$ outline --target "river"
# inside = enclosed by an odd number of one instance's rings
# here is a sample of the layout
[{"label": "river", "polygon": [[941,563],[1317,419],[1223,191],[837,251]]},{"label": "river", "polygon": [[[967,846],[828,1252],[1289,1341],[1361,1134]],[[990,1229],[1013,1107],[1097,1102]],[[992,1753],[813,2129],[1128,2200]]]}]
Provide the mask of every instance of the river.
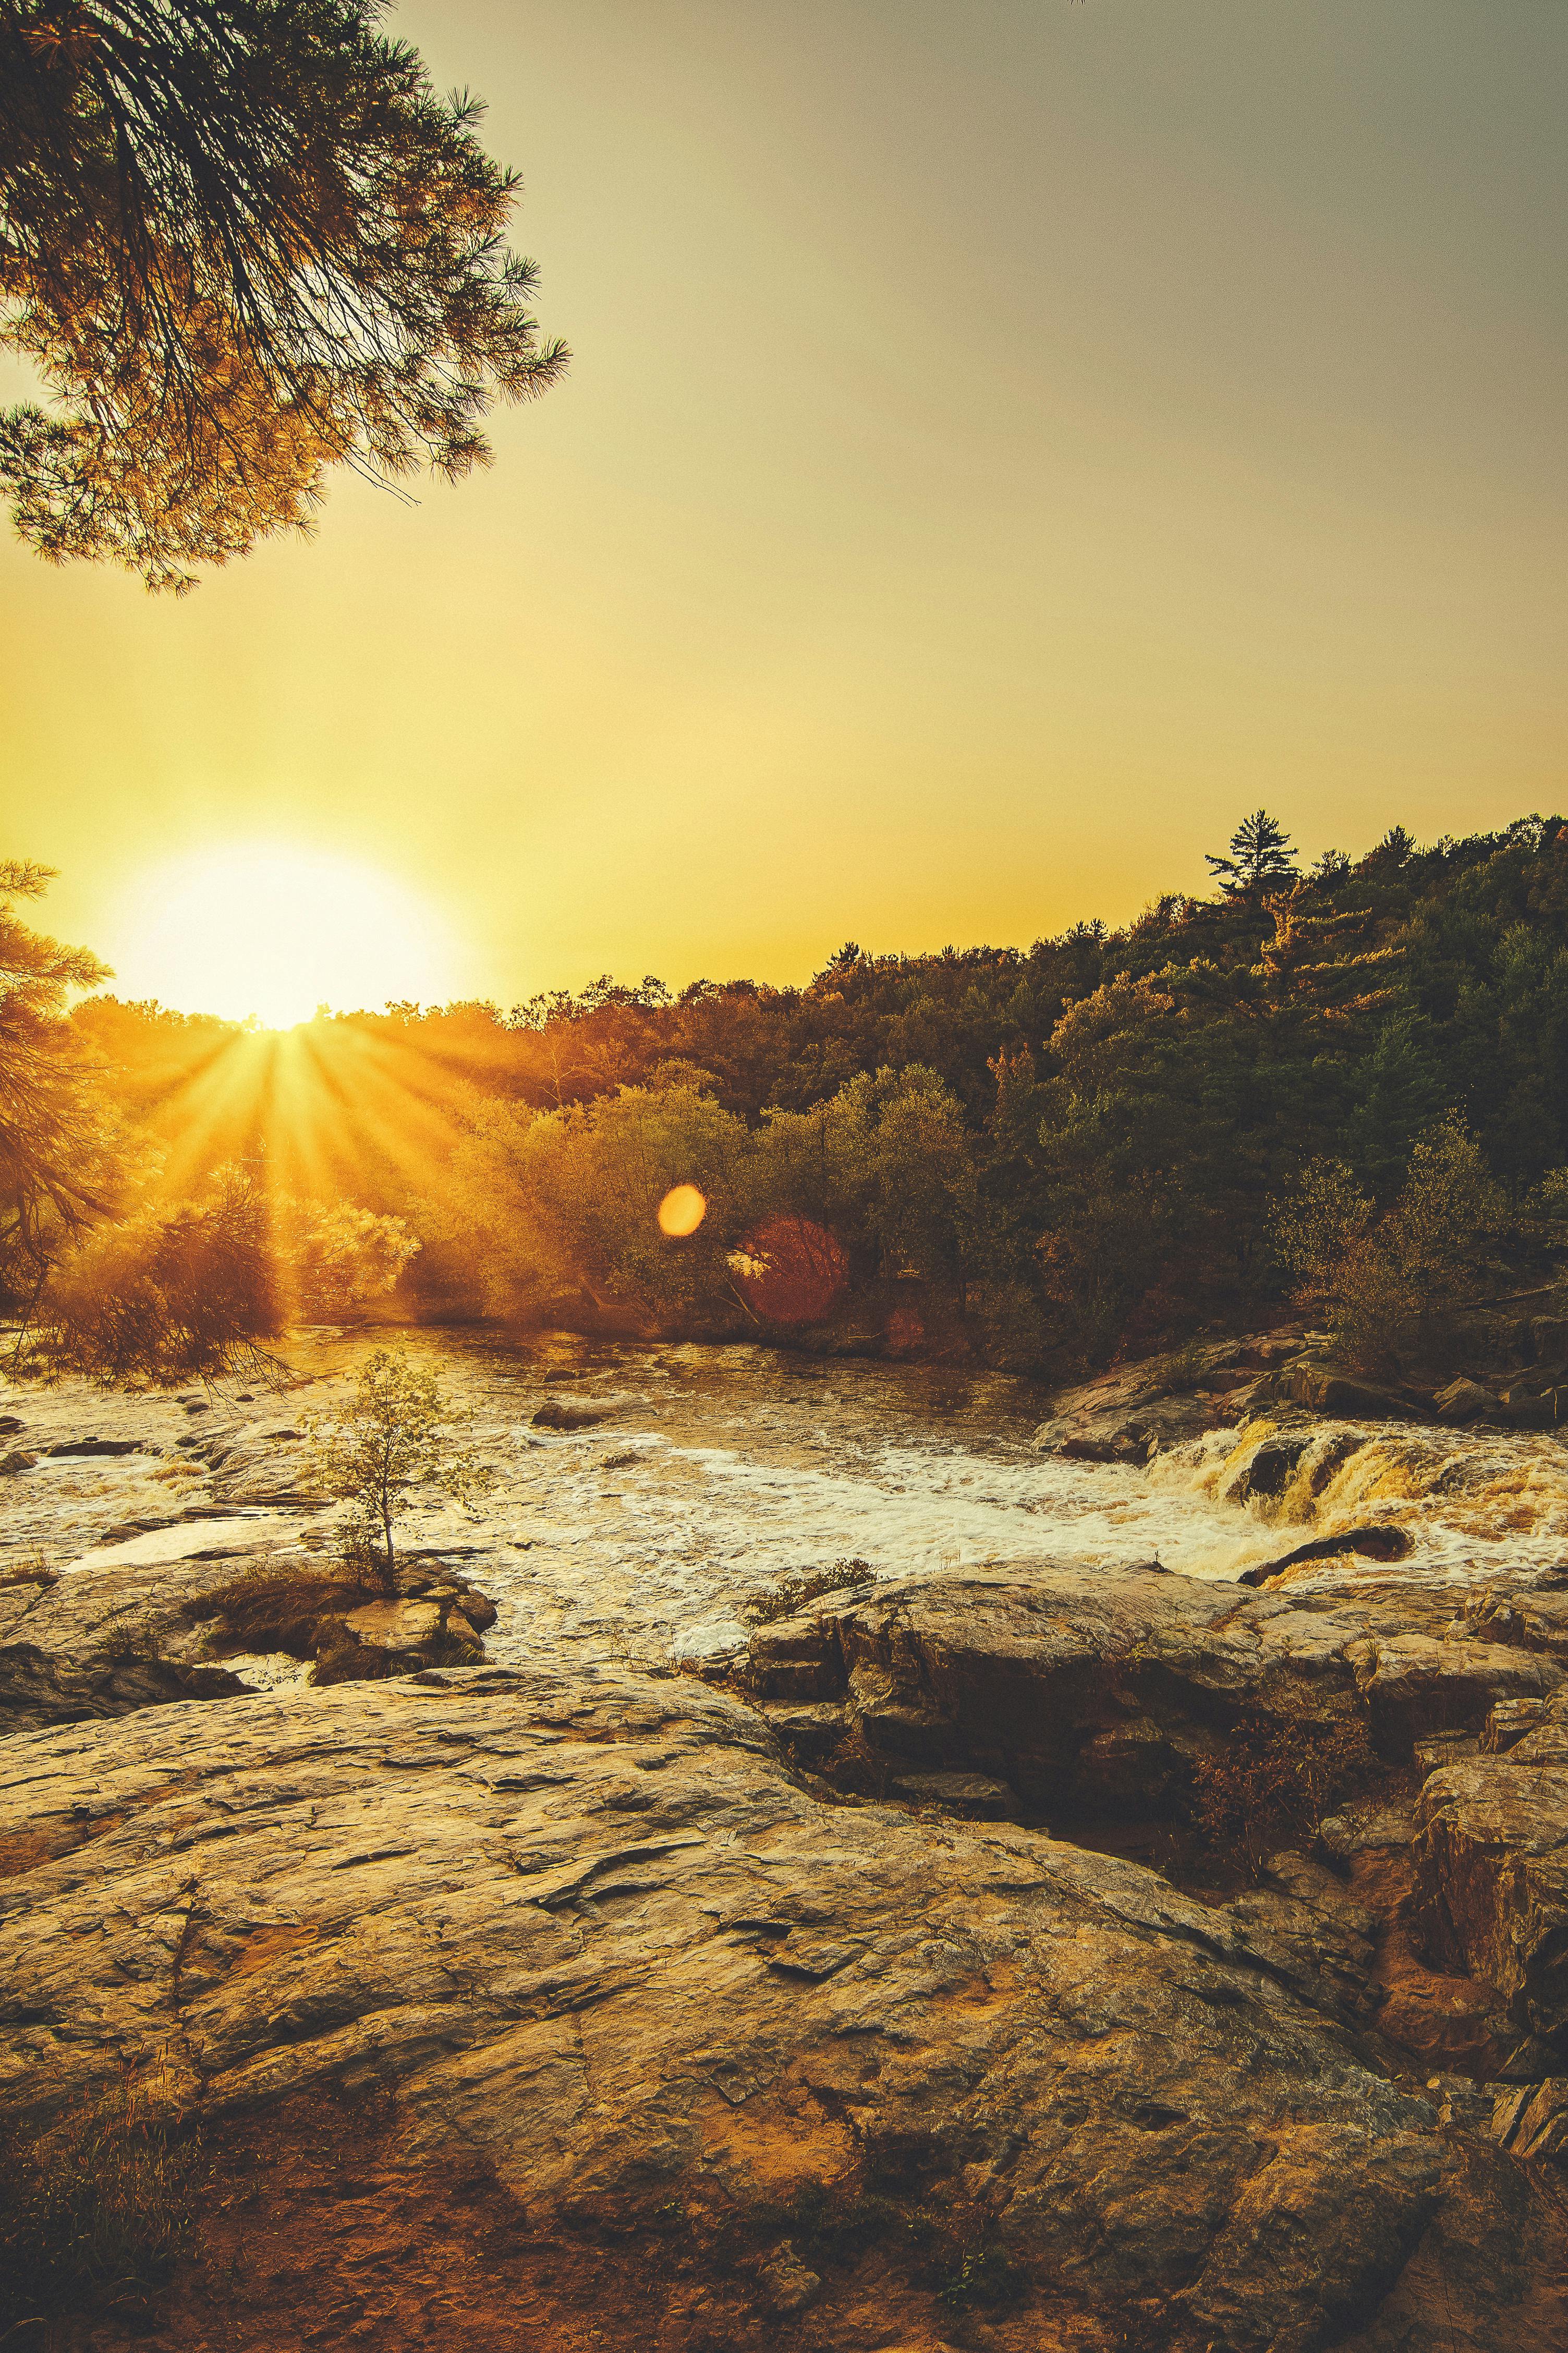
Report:
[{"label": "river", "polygon": [[[1037,1452],[1031,1440],[1047,1401],[1036,1384],[999,1374],[868,1361],[813,1359],[752,1345],[594,1345],[562,1335],[524,1347],[489,1334],[314,1331],[290,1344],[288,1388],[223,1387],[177,1398],[110,1396],[79,1386],[0,1385],[0,1410],[19,1424],[0,1444],[38,1456],[0,1482],[0,1571],[38,1555],[62,1574],[231,1550],[237,1556],[331,1542],[321,1514],[293,1500],[310,1416],[331,1417],[366,1353],[390,1342],[437,1371],[492,1483],[471,1514],[431,1493],[414,1499],[402,1541],[450,1556],[500,1608],[488,1653],[508,1662],[564,1648],[580,1657],[702,1658],[740,1641],[749,1604],[787,1575],[856,1560],[889,1577],[1045,1558],[1096,1564],[1157,1559],[1186,1574],[1224,1580],[1312,1536],[1371,1520],[1404,1525],[1415,1548],[1394,1574],[1477,1584],[1497,1567],[1554,1566],[1568,1557],[1568,1451],[1555,1440],[1325,1425],[1280,1497],[1237,1501],[1247,1461],[1267,1430],[1222,1430],[1160,1456],[1148,1470],[1068,1461]],[[606,1420],[574,1432],[536,1428],[531,1418],[545,1399],[619,1398]],[[274,1477],[236,1481],[225,1447],[277,1465]],[[275,1682],[304,1672],[290,1662],[247,1662],[254,1681]],[[47,1454],[47,1447],[109,1441],[135,1450],[113,1455]]]}]

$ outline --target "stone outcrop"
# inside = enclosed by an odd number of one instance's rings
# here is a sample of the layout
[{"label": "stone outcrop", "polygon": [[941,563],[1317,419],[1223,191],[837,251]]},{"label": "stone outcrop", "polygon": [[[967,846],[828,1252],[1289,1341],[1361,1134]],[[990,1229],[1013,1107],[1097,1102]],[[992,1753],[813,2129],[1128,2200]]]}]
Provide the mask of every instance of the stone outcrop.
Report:
[{"label": "stone outcrop", "polygon": [[122,1714],[178,1700],[239,1694],[247,1687],[223,1662],[235,1654],[272,1653],[315,1664],[318,1682],[401,1673],[424,1664],[473,1662],[483,1657],[482,1633],[496,1619],[495,1606],[439,1560],[414,1561],[398,1573],[398,1592],[387,1597],[310,1548],[230,1538],[193,1557],[57,1575],[47,1570],[16,1574],[0,1588],[0,1732]]},{"label": "stone outcrop", "polygon": [[1271,1387],[1273,1394],[1325,1417],[1374,1421],[1425,1419],[1420,1399],[1334,1365],[1308,1360],[1295,1366]]},{"label": "stone outcrop", "polygon": [[1049,1821],[1179,1810],[1190,1767],[1245,1718],[1326,1731],[1363,1727],[1377,1757],[1405,1766],[1424,1732],[1481,1729],[1498,1704],[1542,1701],[1560,1685],[1568,1668],[1545,1652],[1478,1639],[1447,1592],[1394,1592],[1373,1582],[1331,1594],[1252,1591],[1145,1567],[1107,1570],[1039,1561],[998,1571],[883,1584],[867,1597],[826,1599],[798,1617],[754,1630],[734,1680],[763,1704],[802,1764],[878,1793],[910,1772],[977,1772],[1011,1794],[1014,1811]]},{"label": "stone outcrop", "polygon": [[[1360,1366],[1337,1361],[1323,1335],[1278,1330],[1192,1344],[1178,1352],[1142,1359],[1059,1392],[1037,1434],[1037,1445],[1070,1459],[1142,1465],[1163,1449],[1265,1411],[1370,1423],[1477,1424],[1499,1430],[1568,1431],[1568,1317],[1501,1311],[1494,1304],[1455,1311],[1440,1335],[1414,1324],[1396,1351],[1397,1369],[1375,1377]],[[1521,1297],[1518,1307],[1563,1303],[1560,1292],[1547,1291]],[[1436,1360],[1469,1368],[1458,1374],[1436,1370]]]},{"label": "stone outcrop", "polygon": [[[881,1804],[823,1804],[787,1769],[763,1717],[741,1700],[684,1679],[482,1670],[160,1708],[5,1743],[0,1829],[12,1876],[0,1885],[0,2116],[25,2132],[130,2071],[204,2119],[215,2170],[205,2264],[188,2263],[150,2318],[162,2344],[263,2353],[348,2340],[396,2348],[431,2340],[402,2269],[427,2265],[441,2338],[479,2348],[645,2344],[655,2353],[935,2353],[942,2345],[1086,2353],[1408,2353],[1426,2344],[1546,2353],[1568,2337],[1563,2211],[1531,2169],[1500,2150],[1461,2102],[1392,2081],[1362,2042],[1294,1989],[1267,1952],[1316,1912],[1350,1952],[1366,1926],[1321,1876],[1285,1862],[1254,1925],[1180,1894],[1151,1870],[1011,1824],[932,1822]],[[1206,1673],[1223,1693],[1229,1641],[1261,1643],[1268,1618],[1248,1636],[1209,1623]],[[1314,1671],[1276,1637],[1280,1692]],[[1193,1602],[1170,1647],[1203,1648]],[[1129,1593],[1120,1624],[1149,1624]],[[1003,1681],[1028,1682],[1016,1647]]]},{"label": "stone outcrop", "polygon": [[195,1631],[205,1591],[231,1579],[235,1570],[184,1561],[160,1570],[146,1567],[60,1577],[42,1569],[31,1576],[16,1572],[0,1589],[0,1731],[13,1732],[85,1717],[116,1715],[176,1700],[238,1693],[244,1688],[235,1674],[201,1659]]},{"label": "stone outcrop", "polygon": [[1516,2033],[1526,2041],[1523,2061],[1536,2073],[1568,2067],[1568,1694],[1559,1694],[1540,1709],[1534,1726],[1501,1752],[1458,1760],[1430,1776],[1421,1790],[1415,1852],[1415,1905],[1431,1950],[1449,1964],[1495,1986]]},{"label": "stone outcrop", "polygon": [[1269,1374],[1300,1346],[1300,1336],[1267,1333],[1245,1338],[1200,1345],[1175,1356],[1154,1357],[1108,1373],[1056,1395],[1051,1416],[1036,1430],[1035,1445],[1070,1459],[1142,1464],[1160,1450],[1246,1418],[1261,1397],[1274,1394]]}]

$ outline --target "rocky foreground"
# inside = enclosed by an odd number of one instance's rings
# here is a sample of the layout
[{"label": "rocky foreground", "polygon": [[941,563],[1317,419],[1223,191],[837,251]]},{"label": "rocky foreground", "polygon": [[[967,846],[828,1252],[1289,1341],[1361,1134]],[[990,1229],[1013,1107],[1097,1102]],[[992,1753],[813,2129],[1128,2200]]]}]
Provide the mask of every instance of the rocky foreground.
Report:
[{"label": "rocky foreground", "polygon": [[[197,2247],[164,2287],[84,2317],[77,2343],[286,2352],[313,2345],[913,2353],[950,2347],[1219,2353],[1561,2348],[1568,2330],[1568,1580],[1507,1578],[1470,1603],[1385,1569],[1300,1594],[1047,1563],[826,1597],[696,1679],[620,1669],[449,1667],[316,1688],[173,1700],[20,1734],[3,1744],[0,2117],[25,2135],[132,2073],[174,2111],[201,2117],[209,2160]],[[1336,1745],[1334,1811],[1249,1871],[1204,1840],[1194,1794],[1270,1731]]]}]

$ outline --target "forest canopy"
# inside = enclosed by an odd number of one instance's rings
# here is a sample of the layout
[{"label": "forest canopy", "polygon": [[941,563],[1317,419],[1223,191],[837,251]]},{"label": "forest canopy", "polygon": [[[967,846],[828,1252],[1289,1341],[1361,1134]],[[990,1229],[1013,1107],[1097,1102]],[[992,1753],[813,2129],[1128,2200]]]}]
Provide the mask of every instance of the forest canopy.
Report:
[{"label": "forest canopy", "polygon": [[[309,1299],[315,1314],[396,1313],[625,1330],[815,1335],[822,1345],[884,1345],[904,1326],[1000,1364],[1064,1368],[1300,1302],[1361,1335],[1363,1356],[1425,1297],[1457,1298],[1541,1260],[1568,1218],[1568,824],[1532,816],[1497,832],[1420,847],[1398,828],[1360,858],[1330,852],[1302,872],[1274,819],[1237,828],[1211,898],[1164,894],[1121,929],[1085,922],[1027,947],[874,955],[847,942],[804,987],[700,980],[675,993],[653,977],[542,996],[507,1010],[487,1002],[332,1015],[279,1037],[93,993],[66,1018],[34,997],[30,1053],[49,1023],[70,1088],[135,1202],[116,1218],[132,1240],[195,1204],[216,1219],[211,1171],[240,1167],[270,1223],[272,1329]],[[18,1212],[14,1177],[10,1232],[53,1219],[61,1246],[45,1296],[83,1303],[84,1252],[114,1253],[71,1202]],[[693,1230],[664,1231],[658,1205],[679,1187],[696,1187],[706,1208]],[[8,1283],[17,1306],[34,1265],[14,1241]]]}]

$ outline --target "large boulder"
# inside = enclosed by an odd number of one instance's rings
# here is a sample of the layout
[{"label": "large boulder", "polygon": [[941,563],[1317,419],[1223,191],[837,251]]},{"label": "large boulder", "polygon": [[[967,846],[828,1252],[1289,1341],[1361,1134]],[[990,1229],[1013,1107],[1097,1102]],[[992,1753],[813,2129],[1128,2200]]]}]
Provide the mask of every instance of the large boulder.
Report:
[{"label": "large boulder", "polygon": [[1310,1359],[1295,1365],[1280,1382],[1282,1392],[1296,1403],[1326,1417],[1376,1421],[1391,1419],[1405,1420],[1421,1418],[1418,1407],[1403,1393],[1340,1367]]},{"label": "large boulder", "polygon": [[1246,1721],[1348,1733],[1360,1726],[1385,1762],[1408,1763],[1415,1739],[1430,1730],[1481,1729],[1493,1705],[1511,1698],[1540,1699],[1556,1688],[1568,1670],[1548,1655],[1476,1639],[1453,1621],[1453,1596],[1262,1592],[1179,1576],[1152,1564],[1113,1569],[1038,1560],[988,1571],[881,1584],[871,1595],[822,1600],[807,1613],[754,1630],[734,1678],[791,1732],[795,1711],[807,1707],[800,1762],[831,1771],[836,1754],[873,1789],[878,1772],[973,1770],[1008,1786],[1024,1813],[1055,1821],[1101,1812],[1150,1816],[1175,1801],[1191,1760]]},{"label": "large boulder", "polygon": [[1495,1987],[1526,2050],[1523,2062],[1537,2073],[1568,2063],[1568,1694],[1560,1693],[1541,1710],[1536,1726],[1500,1754],[1479,1755],[1447,1766],[1426,1779],[1421,1794],[1415,1856],[1415,1907],[1433,1952]]},{"label": "large boulder", "polygon": [[[1151,1871],[1011,1825],[935,1824],[880,1805],[824,1805],[791,1777],[761,1715],[736,1698],[673,1678],[482,1671],[174,1707],[37,1734],[6,1745],[0,1821],[15,1874],[0,1887],[0,2121],[25,2135],[128,2078],[204,2120],[213,2179],[197,2219],[201,2245],[150,2317],[163,2342],[271,2353],[336,2340],[399,2349],[441,2337],[480,2348],[647,2344],[660,2353],[1061,2346],[1083,2353],[1405,2353],[1426,2344],[1546,2353],[1568,2336],[1563,2212],[1529,2170],[1381,2067],[1281,1980],[1235,1919],[1180,1895]],[[124,2341],[109,2316],[90,2341]]]}]

